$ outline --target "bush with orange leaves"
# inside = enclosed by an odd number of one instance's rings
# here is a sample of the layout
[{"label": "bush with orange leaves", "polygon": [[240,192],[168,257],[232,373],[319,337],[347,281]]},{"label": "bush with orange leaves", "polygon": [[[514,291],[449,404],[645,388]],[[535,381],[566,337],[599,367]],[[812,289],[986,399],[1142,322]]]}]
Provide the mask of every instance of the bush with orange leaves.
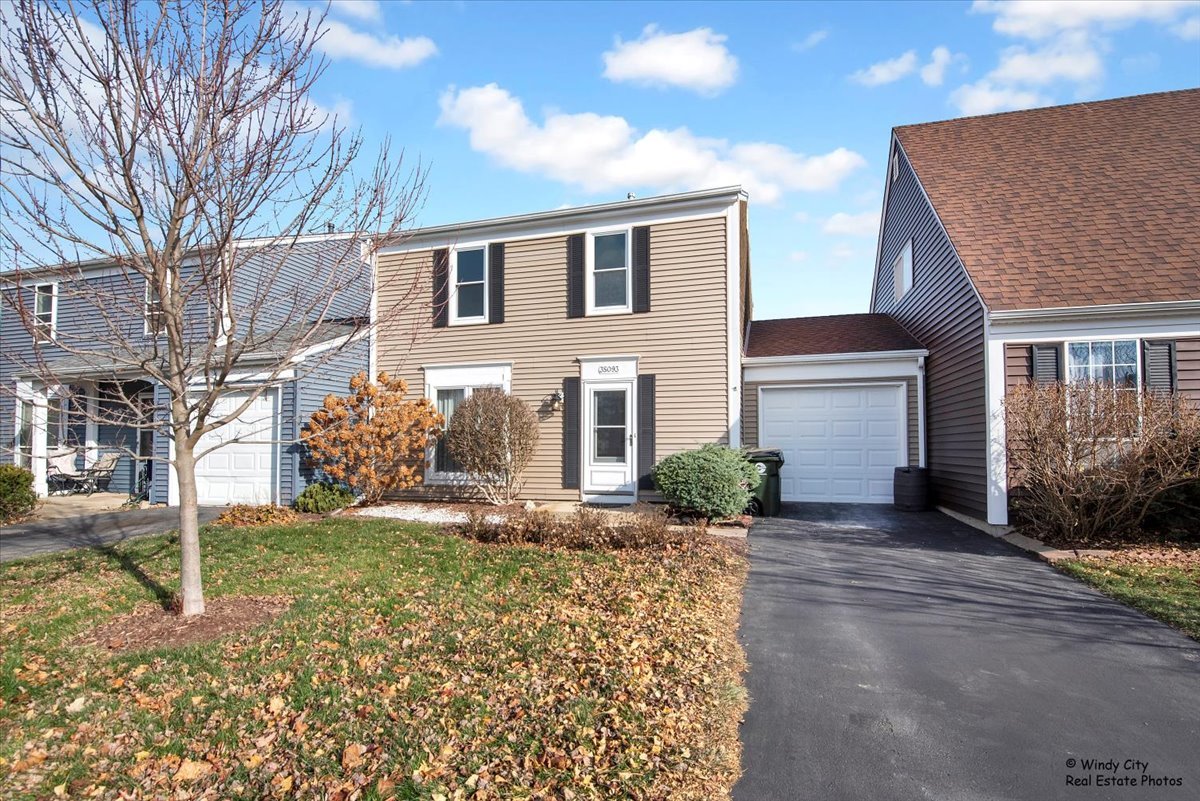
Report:
[{"label": "bush with orange leaves", "polygon": [[311,461],[333,480],[344,482],[370,503],[378,501],[387,491],[409,488],[422,481],[421,467],[426,450],[441,436],[444,419],[426,398],[406,401],[407,383],[381,372],[373,384],[364,371],[350,379],[350,395],[343,397],[328,395],[322,407],[312,414],[302,441],[308,447]]}]

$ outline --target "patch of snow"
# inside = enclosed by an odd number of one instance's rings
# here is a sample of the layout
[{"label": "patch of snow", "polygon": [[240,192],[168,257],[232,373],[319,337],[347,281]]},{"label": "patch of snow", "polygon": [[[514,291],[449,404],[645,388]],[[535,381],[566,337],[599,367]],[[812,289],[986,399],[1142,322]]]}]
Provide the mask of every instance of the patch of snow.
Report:
[{"label": "patch of snow", "polygon": [[[357,515],[437,524],[463,523],[467,521],[466,512],[429,504],[392,504],[388,505],[365,507],[357,510]],[[505,518],[500,514],[490,514],[485,518],[488,523],[501,523]]]}]

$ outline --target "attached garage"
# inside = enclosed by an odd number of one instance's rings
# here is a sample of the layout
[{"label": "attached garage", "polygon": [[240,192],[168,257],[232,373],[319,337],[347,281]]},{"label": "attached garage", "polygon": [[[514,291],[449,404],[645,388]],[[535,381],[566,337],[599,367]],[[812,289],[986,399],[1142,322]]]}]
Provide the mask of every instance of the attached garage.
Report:
[{"label": "attached garage", "polygon": [[746,446],[779,448],[786,460],[781,472],[781,495],[784,502],[889,503],[893,502],[893,475],[897,466],[924,466],[923,423],[923,379],[926,351],[888,315],[863,314],[752,322],[743,365],[743,439]]},{"label": "attached garage", "polygon": [[857,385],[760,386],[759,442],[782,449],[785,463],[781,473],[781,494],[784,501],[817,502],[891,503],[894,468],[908,464],[904,383],[881,383]]},{"label": "attached garage", "polygon": [[[200,458],[196,467],[198,502],[202,505],[224,505],[234,503],[262,504],[275,502],[278,496],[278,434],[277,430],[279,390],[273,389],[262,393],[232,423],[203,435],[197,449],[197,454],[224,442],[221,448]],[[248,399],[249,391],[230,393],[221,397],[213,410],[213,416],[229,415]]]}]

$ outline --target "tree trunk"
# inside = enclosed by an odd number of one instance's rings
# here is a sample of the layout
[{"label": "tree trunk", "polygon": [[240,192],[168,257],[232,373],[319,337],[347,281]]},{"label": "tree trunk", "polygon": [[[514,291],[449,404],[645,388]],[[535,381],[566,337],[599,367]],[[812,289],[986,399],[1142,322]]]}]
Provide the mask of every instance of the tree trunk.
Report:
[{"label": "tree trunk", "polygon": [[182,604],[181,615],[186,616],[203,615],[205,611],[202,583],[194,451],[186,435],[176,433],[176,455],[175,464],[179,495],[179,521],[181,556],[181,584]]}]

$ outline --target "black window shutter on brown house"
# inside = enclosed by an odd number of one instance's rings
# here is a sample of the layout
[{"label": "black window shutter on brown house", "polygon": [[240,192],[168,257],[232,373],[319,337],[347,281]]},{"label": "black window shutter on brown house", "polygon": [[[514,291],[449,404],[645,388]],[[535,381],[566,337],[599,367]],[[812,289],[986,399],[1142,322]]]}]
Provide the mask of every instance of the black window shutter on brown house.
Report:
[{"label": "black window shutter on brown house", "polygon": [[567,237],[567,318],[578,318],[585,316],[585,299],[584,234],[575,234]]},{"label": "black window shutter on brown house", "polygon": [[1061,365],[1061,351],[1058,345],[1032,345],[1032,377],[1034,382],[1041,385],[1051,384],[1062,380]]},{"label": "black window shutter on brown house", "polygon": [[1174,391],[1176,387],[1176,357],[1174,341],[1144,341],[1143,346],[1144,383],[1148,388],[1167,392]]},{"label": "black window shutter on brown house", "polygon": [[449,253],[448,249],[434,250],[433,259],[433,328],[447,327],[448,315],[449,295],[448,291]]},{"label": "black window shutter on brown house", "polygon": [[562,488],[567,489],[578,489],[580,485],[581,461],[581,380],[577,377],[563,379],[563,428],[562,451]]},{"label": "black window shutter on brown house", "polygon": [[505,243],[493,243],[489,246],[488,263],[489,306],[488,311],[489,323],[494,324],[503,323],[505,318],[504,301],[505,257]]},{"label": "black window shutter on brown house", "polygon": [[632,256],[633,266],[632,286],[633,290],[632,309],[635,313],[642,312],[649,312],[651,307],[650,286],[650,229],[647,225],[633,228]]},{"label": "black window shutter on brown house", "polygon": [[638,413],[638,437],[637,456],[638,486],[640,490],[651,491],[655,489],[651,471],[655,463],[656,453],[655,449],[656,427],[655,415],[656,403],[655,395],[656,387],[656,377],[652,374],[638,375],[637,387]]}]

